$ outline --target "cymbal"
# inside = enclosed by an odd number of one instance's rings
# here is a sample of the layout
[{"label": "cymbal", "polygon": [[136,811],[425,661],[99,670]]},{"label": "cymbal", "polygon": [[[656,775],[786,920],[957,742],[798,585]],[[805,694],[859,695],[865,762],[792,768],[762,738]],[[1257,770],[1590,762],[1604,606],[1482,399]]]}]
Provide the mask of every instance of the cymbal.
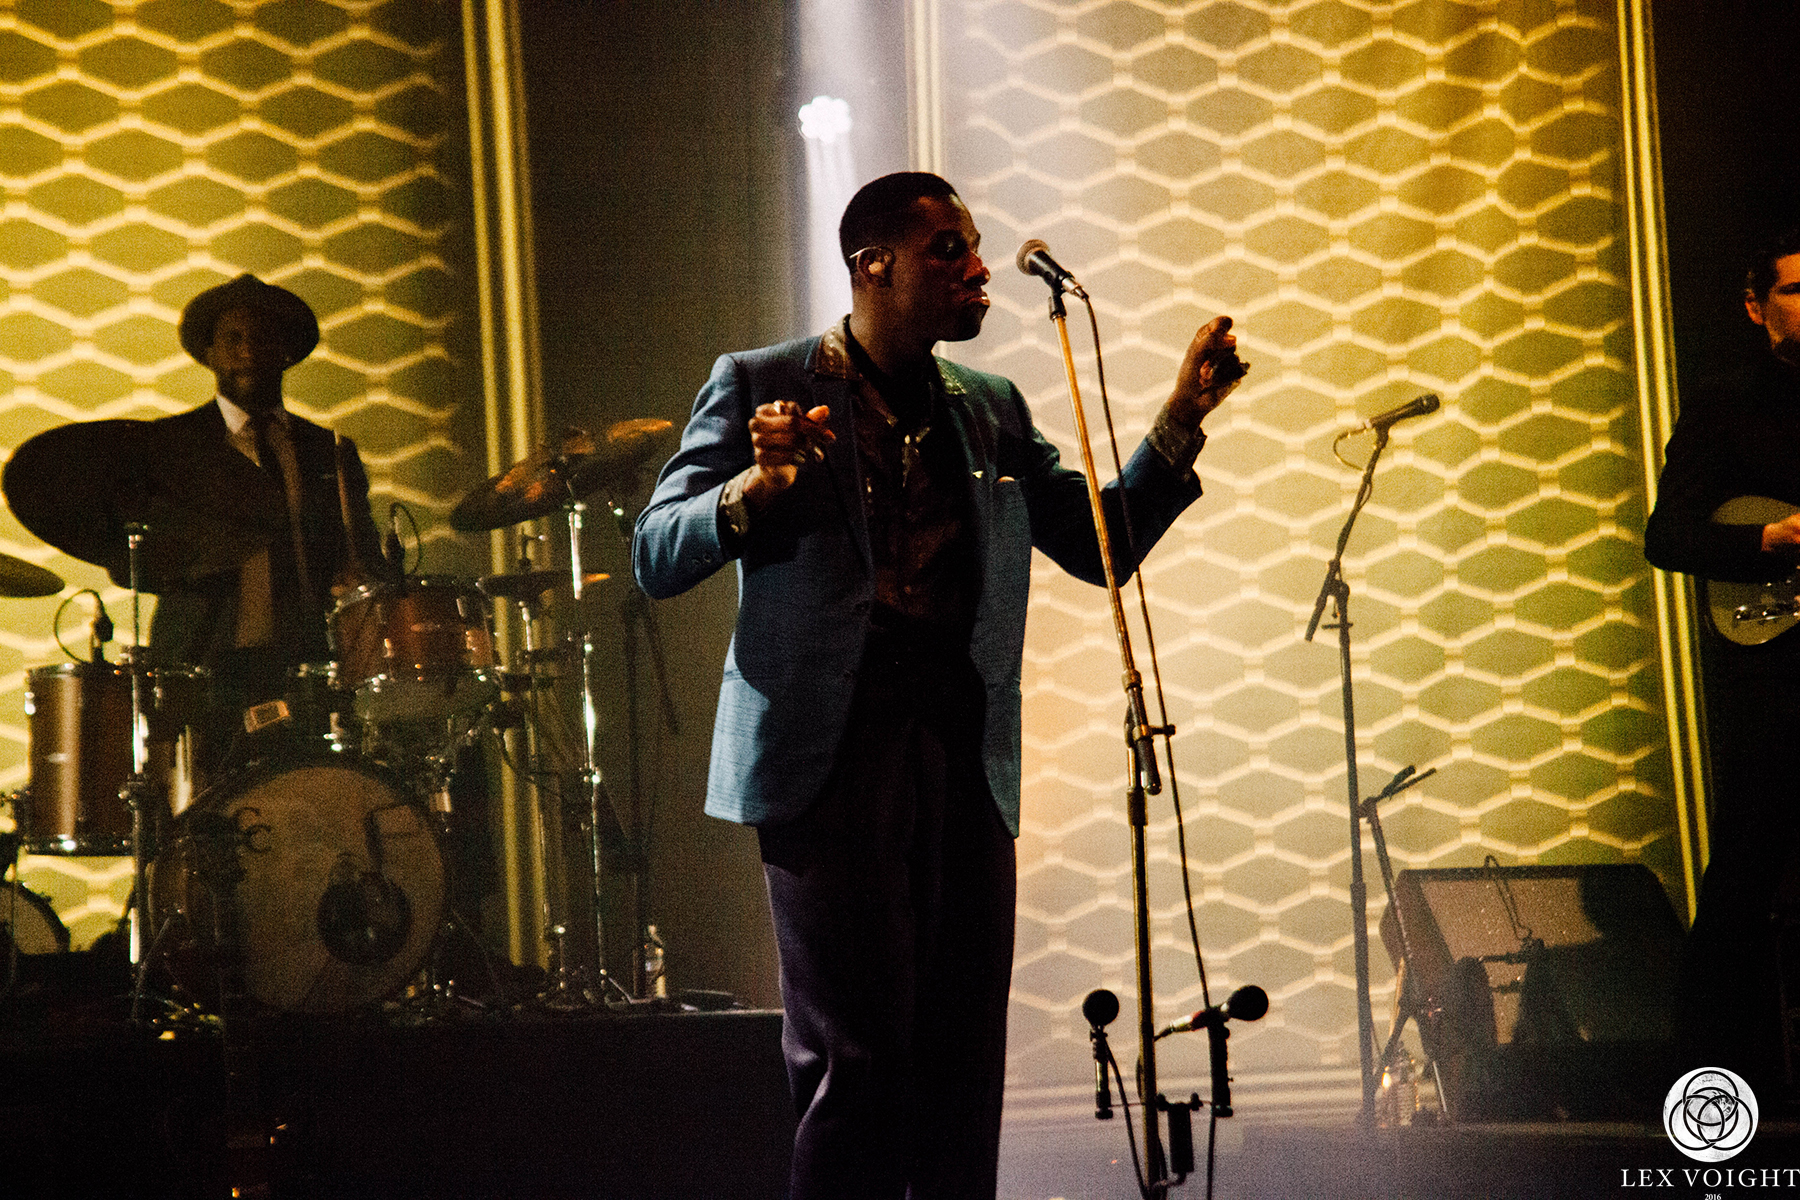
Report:
[{"label": "cymbal", "polygon": [[553,513],[609,484],[626,482],[637,469],[653,458],[674,426],[668,420],[639,417],[611,424],[597,437],[583,429],[571,427],[552,445],[540,446],[519,463],[474,489],[457,504],[448,517],[452,528],[462,532],[486,532]]},{"label": "cymbal", "polygon": [[64,425],[34,436],[16,450],[0,476],[0,488],[18,520],[37,537],[76,558],[106,568],[117,583],[129,583],[129,532],[134,525],[142,530],[139,560],[146,592],[233,569],[270,541],[285,502],[274,479],[229,445],[177,436],[146,421],[107,420]]},{"label": "cymbal", "polygon": [[[491,598],[520,599],[532,598],[569,583],[569,573],[558,570],[535,570],[531,571],[486,576],[479,579],[478,586],[483,593]],[[583,587],[607,580],[610,576],[605,573],[588,573],[583,576]]]},{"label": "cymbal", "polygon": [[32,598],[53,595],[61,591],[66,584],[61,577],[45,568],[8,554],[0,553],[0,598]]}]

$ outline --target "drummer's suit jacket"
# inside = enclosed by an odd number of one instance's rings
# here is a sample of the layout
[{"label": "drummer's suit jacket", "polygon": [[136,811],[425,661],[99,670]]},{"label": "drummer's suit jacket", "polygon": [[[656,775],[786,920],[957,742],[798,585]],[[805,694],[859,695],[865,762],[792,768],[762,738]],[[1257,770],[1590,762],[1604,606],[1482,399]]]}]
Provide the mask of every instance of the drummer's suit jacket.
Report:
[{"label": "drummer's suit jacket", "polygon": [[[706,809],[713,816],[751,825],[775,825],[796,817],[819,795],[836,758],[869,628],[873,597],[873,568],[852,408],[860,385],[841,357],[820,354],[821,337],[720,357],[695,403],[679,446],[636,524],[633,571],[646,592],[659,599],[680,593],[719,570],[730,556],[721,534],[720,495],[726,483],[753,463],[747,423],[756,406],[781,400],[831,407],[829,425],[836,436],[821,464],[802,469],[796,483],[753,520],[737,558],[740,605],[726,660],[712,743]],[[1015,836],[1020,804],[1021,666],[1033,545],[1080,579],[1100,585],[1104,576],[1085,478],[1060,464],[1058,452],[1040,435],[1016,386],[1003,378],[937,359],[943,398],[967,467],[969,517],[981,587],[969,653],[985,685],[984,767],[993,798]],[[1199,479],[1144,443],[1122,471],[1134,538],[1128,539],[1119,513],[1117,480],[1105,489],[1110,538],[1121,581],[1200,490]]]},{"label": "drummer's suit jacket", "polygon": [[[300,526],[316,595],[309,607],[304,644],[274,650],[290,664],[329,659],[328,632],[332,583],[350,561],[350,542],[345,529],[339,492],[334,432],[288,411],[288,427],[301,477]],[[146,579],[146,590],[159,593],[148,645],[152,663],[212,666],[232,645],[237,626],[240,579],[236,570],[216,573],[198,580]],[[204,462],[217,453],[242,454],[233,443],[217,401],[148,424],[150,452],[167,460]],[[380,563],[380,539],[370,513],[368,480],[353,442],[343,456],[347,494],[361,562]],[[128,587],[128,571],[122,563],[112,566],[114,581]],[[277,502],[285,510],[284,495]]]}]

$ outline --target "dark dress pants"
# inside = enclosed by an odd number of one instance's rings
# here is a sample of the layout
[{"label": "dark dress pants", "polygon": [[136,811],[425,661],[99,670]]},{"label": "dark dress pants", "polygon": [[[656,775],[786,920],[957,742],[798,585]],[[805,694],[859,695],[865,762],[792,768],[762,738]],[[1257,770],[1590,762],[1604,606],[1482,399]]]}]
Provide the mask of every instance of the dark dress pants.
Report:
[{"label": "dark dress pants", "polygon": [[838,762],[823,795],[801,818],[759,832],[778,947],[785,1014],[783,1046],[799,1121],[791,1177],[792,1200],[993,1198],[1005,1067],[1005,1030],[1012,959],[1016,884],[1014,844],[989,793],[980,761],[983,688],[967,656],[874,638],[865,659]]},{"label": "dark dress pants", "polygon": [[[1709,688],[1708,701],[1715,793],[1710,824],[1709,861],[1700,890],[1695,919],[1683,949],[1679,1020],[1684,1066],[1724,1066],[1745,1077],[1767,1104],[1785,1083],[1781,1047],[1775,915],[1784,877],[1793,870],[1796,846],[1800,844],[1800,682],[1784,673],[1745,671],[1722,674],[1726,686]],[[1800,975],[1800,961],[1786,964],[1787,973]]]}]

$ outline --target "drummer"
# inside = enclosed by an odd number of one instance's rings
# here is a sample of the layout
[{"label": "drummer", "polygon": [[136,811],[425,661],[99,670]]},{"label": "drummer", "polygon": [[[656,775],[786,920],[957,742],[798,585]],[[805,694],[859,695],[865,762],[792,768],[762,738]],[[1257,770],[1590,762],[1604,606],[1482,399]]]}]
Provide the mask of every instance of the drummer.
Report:
[{"label": "drummer", "polygon": [[235,567],[203,576],[144,580],[145,589],[159,593],[147,654],[153,666],[195,665],[211,671],[213,696],[202,765],[214,771],[243,757],[245,732],[255,732],[271,711],[251,708],[286,696],[294,667],[330,659],[328,627],[334,597],[383,571],[379,536],[371,516],[366,473],[353,443],[285,408],[282,375],[312,352],[320,340],[319,322],[297,294],[245,274],[193,297],[182,312],[177,333],[183,348],[215,375],[216,395],[204,406],[150,423],[147,444],[188,461],[242,454],[266,472],[276,513],[267,544]]}]

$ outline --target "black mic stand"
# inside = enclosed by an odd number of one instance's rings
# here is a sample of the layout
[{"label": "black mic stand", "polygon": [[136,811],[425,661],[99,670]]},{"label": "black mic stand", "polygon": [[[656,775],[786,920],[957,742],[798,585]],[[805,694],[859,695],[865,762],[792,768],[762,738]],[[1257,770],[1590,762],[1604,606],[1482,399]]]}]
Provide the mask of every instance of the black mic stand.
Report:
[{"label": "black mic stand", "polygon": [[1328,601],[1334,603],[1334,622],[1329,626],[1338,632],[1344,737],[1346,759],[1351,873],[1350,900],[1356,977],[1358,1030],[1362,1099],[1358,1122],[1365,1126],[1373,1124],[1377,1082],[1374,1059],[1374,1028],[1371,997],[1369,937],[1367,923],[1367,889],[1363,867],[1361,825],[1364,816],[1359,793],[1351,653],[1351,623],[1348,612],[1350,588],[1342,570],[1342,560],[1355,520],[1372,494],[1374,470],[1390,436],[1388,426],[1377,426],[1375,444],[1366,463],[1355,500],[1343,526],[1304,638],[1310,643],[1319,627]]},{"label": "black mic stand", "polygon": [[1158,1094],[1148,898],[1146,837],[1147,817],[1145,795],[1160,793],[1161,785],[1152,738],[1163,730],[1151,726],[1146,719],[1142,678],[1136,667],[1113,561],[1111,544],[1067,328],[1062,282],[1052,280],[1049,316],[1057,329],[1110,608],[1121,659],[1123,685],[1128,705],[1126,736],[1131,780],[1126,797],[1131,830],[1136,973],[1141,1063],[1140,1095],[1145,1143],[1145,1193],[1156,1197],[1167,1193],[1168,1175],[1155,1099]]}]

